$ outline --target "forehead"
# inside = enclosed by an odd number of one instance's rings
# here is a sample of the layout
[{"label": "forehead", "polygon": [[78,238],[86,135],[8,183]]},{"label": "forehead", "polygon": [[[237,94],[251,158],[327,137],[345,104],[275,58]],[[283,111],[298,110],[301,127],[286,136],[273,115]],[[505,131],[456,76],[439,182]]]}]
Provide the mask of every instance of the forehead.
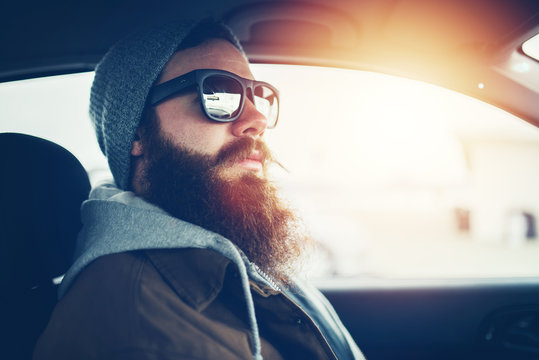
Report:
[{"label": "forehead", "polygon": [[248,63],[243,55],[236,47],[226,40],[222,39],[210,39],[197,46],[176,52],[167,63],[158,80],[158,84],[197,69],[217,69],[229,71],[245,78],[254,79],[249,67]]}]

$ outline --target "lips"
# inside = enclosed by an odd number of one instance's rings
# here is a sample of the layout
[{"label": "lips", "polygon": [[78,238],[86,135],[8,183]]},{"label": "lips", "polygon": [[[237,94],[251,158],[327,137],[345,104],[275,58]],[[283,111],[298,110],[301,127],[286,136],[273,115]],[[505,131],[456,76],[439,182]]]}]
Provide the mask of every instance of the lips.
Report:
[{"label": "lips", "polygon": [[262,140],[249,137],[242,137],[236,141],[232,142],[221,149],[215,162],[216,165],[222,164],[226,166],[239,167],[243,169],[255,172],[261,172],[264,170],[264,166],[273,159],[269,150],[266,145]]},{"label": "lips", "polygon": [[264,158],[260,151],[256,150],[252,152],[244,159],[239,161],[238,164],[239,165],[247,169],[257,171],[262,171],[263,169]]},{"label": "lips", "polygon": [[262,154],[259,150],[254,150],[247,158],[247,160],[251,160],[256,161],[262,163],[263,163],[264,158]]}]

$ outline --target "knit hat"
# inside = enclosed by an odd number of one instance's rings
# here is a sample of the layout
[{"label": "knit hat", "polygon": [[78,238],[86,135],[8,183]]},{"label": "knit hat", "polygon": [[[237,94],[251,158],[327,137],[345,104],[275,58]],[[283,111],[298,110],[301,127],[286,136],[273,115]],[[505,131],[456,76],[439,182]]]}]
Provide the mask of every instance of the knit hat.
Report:
[{"label": "knit hat", "polygon": [[204,20],[199,22],[177,22],[164,25],[159,27],[136,32],[112,46],[97,66],[90,96],[90,115],[101,151],[107,158],[110,169],[118,187],[125,190],[129,189],[131,157],[130,153],[137,129],[141,120],[149,91],[168,61],[186,38],[199,31],[203,32],[212,31],[209,37],[225,38],[234,45],[245,55],[239,41],[228,27],[221,23],[210,20]]}]

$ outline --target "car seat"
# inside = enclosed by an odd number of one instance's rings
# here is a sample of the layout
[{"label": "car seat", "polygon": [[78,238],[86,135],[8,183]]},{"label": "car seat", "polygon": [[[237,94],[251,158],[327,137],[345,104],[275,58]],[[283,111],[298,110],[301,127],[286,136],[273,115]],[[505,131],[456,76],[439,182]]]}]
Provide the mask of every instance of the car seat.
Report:
[{"label": "car seat", "polygon": [[80,163],[70,152],[58,145],[49,141],[28,135],[12,133],[1,133],[0,138],[0,161],[2,172],[0,183],[0,236],[1,336],[0,359],[30,359],[37,339],[46,326],[57,299],[56,289],[59,277],[67,270],[71,263],[77,234],[81,226],[79,210],[81,204],[88,196],[90,185],[87,173]]}]

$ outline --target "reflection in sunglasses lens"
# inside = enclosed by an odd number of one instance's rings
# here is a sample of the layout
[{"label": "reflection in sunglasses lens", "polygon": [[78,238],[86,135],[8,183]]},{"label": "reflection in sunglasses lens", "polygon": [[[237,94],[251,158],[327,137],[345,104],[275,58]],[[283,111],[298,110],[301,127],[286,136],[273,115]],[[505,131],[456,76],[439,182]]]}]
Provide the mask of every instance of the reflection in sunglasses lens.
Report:
[{"label": "reflection in sunglasses lens", "polygon": [[[240,82],[233,78],[225,75],[213,75],[205,78],[202,85],[203,99],[203,105],[209,117],[218,120],[225,120],[232,119],[238,116],[239,114],[243,94],[243,88]],[[253,102],[257,110],[266,117],[268,129],[276,125],[279,110],[278,97],[273,89],[264,85],[258,85],[253,90]]]},{"label": "reflection in sunglasses lens", "polygon": [[257,109],[262,114],[266,117],[268,129],[274,127],[277,119],[278,113],[278,102],[276,93],[270,88],[266,86],[262,85],[256,87],[254,93],[254,102]]},{"label": "reflection in sunglasses lens", "polygon": [[214,75],[205,79],[203,85],[203,104],[209,116],[216,119],[223,120],[233,118],[238,114],[241,102],[242,91],[242,87],[240,83],[234,79],[226,76]]}]

